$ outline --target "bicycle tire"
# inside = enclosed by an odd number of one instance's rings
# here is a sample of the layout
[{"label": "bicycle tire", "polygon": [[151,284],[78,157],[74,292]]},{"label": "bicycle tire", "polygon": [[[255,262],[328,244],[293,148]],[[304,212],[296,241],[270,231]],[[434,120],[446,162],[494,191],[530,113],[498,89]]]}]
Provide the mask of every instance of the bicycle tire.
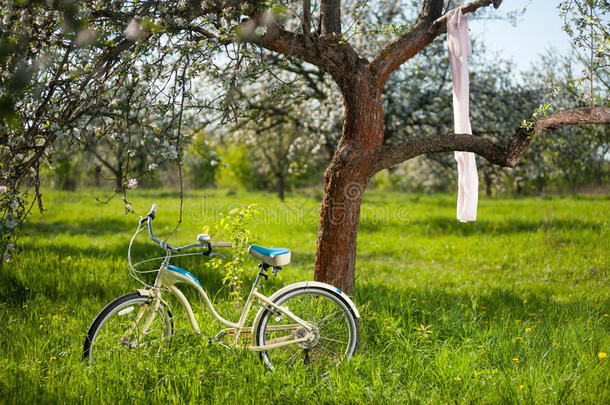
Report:
[{"label": "bicycle tire", "polygon": [[[82,360],[91,363],[100,358],[101,351],[107,359],[118,355],[120,362],[133,355],[142,356],[161,353],[167,340],[173,333],[173,317],[171,311],[162,301],[157,312],[153,317],[145,333],[140,332],[152,315],[152,297],[144,296],[137,292],[133,292],[117,298],[106,305],[94,319],[88,330],[83,346]],[[139,312],[143,311],[137,322]]]},{"label": "bicycle tire", "polygon": [[[313,326],[316,334],[314,341],[292,344],[265,351],[259,353],[261,359],[267,368],[274,370],[276,365],[280,364],[292,366],[300,362],[299,353],[302,353],[303,364],[309,364],[327,371],[329,367],[348,360],[354,354],[359,342],[359,322],[349,305],[340,295],[329,289],[308,286],[296,288],[288,291],[273,300],[275,304],[287,307],[293,313]],[[287,331],[273,331],[271,327],[279,327],[283,324],[294,324],[293,320],[282,314],[278,314],[271,308],[266,308],[255,328],[256,344],[261,346],[273,339],[286,337]],[[305,328],[297,327],[292,333],[293,338],[303,336],[306,332]],[[328,333],[335,333],[331,337]]]}]

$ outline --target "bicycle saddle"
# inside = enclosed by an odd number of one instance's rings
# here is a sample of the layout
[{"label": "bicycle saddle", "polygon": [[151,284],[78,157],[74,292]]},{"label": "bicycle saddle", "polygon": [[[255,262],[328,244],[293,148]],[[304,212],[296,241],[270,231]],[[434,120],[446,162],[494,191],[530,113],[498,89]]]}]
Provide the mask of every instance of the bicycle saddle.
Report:
[{"label": "bicycle saddle", "polygon": [[247,251],[254,257],[271,266],[282,266],[290,263],[291,255],[291,250],[284,248],[267,248],[256,245],[251,245]]}]

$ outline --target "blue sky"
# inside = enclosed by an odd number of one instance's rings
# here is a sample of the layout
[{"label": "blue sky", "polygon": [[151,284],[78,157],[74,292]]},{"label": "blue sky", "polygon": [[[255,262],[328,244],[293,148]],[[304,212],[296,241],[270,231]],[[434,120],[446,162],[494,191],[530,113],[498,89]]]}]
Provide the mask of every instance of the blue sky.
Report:
[{"label": "blue sky", "polygon": [[[552,47],[560,54],[569,54],[571,49],[570,38],[562,29],[562,20],[559,14],[558,6],[561,0],[505,0],[497,11],[503,15],[512,10],[521,9],[527,5],[527,9],[525,13],[517,22],[516,26],[512,26],[509,22],[496,20],[480,19],[472,19],[469,25],[472,38],[477,38],[485,43],[487,50],[498,54],[504,59],[513,61],[518,71],[527,70],[540,54]],[[487,15],[494,15],[493,11]]]}]

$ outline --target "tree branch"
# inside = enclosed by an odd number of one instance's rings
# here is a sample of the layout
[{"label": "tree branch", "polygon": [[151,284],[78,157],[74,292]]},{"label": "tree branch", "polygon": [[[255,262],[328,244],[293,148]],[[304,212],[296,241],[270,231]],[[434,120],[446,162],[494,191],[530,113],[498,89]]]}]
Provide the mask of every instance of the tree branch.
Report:
[{"label": "tree branch", "polygon": [[377,151],[376,163],[375,167],[376,172],[423,154],[453,151],[466,151],[475,153],[492,163],[505,167],[513,167],[517,165],[531,143],[538,136],[549,130],[571,125],[610,124],[610,107],[583,107],[554,113],[545,118],[541,118],[533,123],[533,129],[528,131],[523,128],[518,128],[507,147],[502,147],[483,137],[466,134],[447,134],[415,139],[400,145],[383,147]]},{"label": "tree branch", "polygon": [[[465,14],[476,11],[480,8],[488,6],[493,4],[495,9],[499,8],[503,0],[476,0],[463,5],[461,9],[463,14]],[[446,32],[447,30],[447,13],[436,20],[434,22],[430,28],[431,32],[436,34],[437,36]]]},{"label": "tree branch", "polygon": [[321,36],[333,36],[338,40],[341,33],[341,13],[340,0],[322,0],[320,7],[321,31]]},{"label": "tree branch", "polygon": [[[410,30],[395,40],[384,47],[375,57],[371,63],[371,70],[376,77],[379,86],[382,88],[389,75],[393,72],[405,62],[416,55],[424,48],[430,44],[434,39],[446,31],[446,24],[447,14],[441,16],[443,9],[443,0],[426,0],[423,5],[422,12],[418,21]],[[501,0],[476,0],[463,6],[462,13],[472,12],[480,8],[493,4],[495,8],[499,7]]]},{"label": "tree branch", "polygon": [[307,39],[311,34],[311,1],[309,0],[303,0],[303,16],[302,27],[303,33]]},{"label": "tree branch", "polygon": [[354,49],[346,42],[338,45],[336,40],[327,40],[323,38],[313,38],[308,42],[304,35],[285,30],[276,23],[272,22],[266,25],[266,33],[260,37],[255,35],[255,27],[264,26],[265,15],[260,15],[242,24],[243,31],[253,33],[243,38],[271,51],[285,55],[298,57],[318,67],[332,75],[336,80],[340,80],[347,67],[355,65],[359,58]]}]

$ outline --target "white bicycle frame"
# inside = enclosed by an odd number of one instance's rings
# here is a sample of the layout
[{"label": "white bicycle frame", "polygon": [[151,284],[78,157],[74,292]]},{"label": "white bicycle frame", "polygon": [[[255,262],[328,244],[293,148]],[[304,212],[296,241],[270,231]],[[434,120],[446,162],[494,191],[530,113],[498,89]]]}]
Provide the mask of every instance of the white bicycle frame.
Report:
[{"label": "white bicycle frame", "polygon": [[[292,344],[296,344],[315,339],[314,327],[293,313],[287,307],[275,304],[275,299],[286,292],[298,288],[311,288],[323,289],[340,296],[348,305],[356,318],[360,318],[357,308],[343,292],[327,284],[318,282],[308,281],[289,285],[277,291],[270,298],[258,292],[261,276],[268,278],[268,269],[273,266],[260,262],[258,273],[239,318],[237,322],[230,321],[222,317],[215,309],[211,301],[200,282],[188,271],[169,264],[173,251],[180,252],[192,248],[209,248],[205,254],[210,255],[212,247],[231,247],[229,242],[209,242],[209,235],[205,240],[180,247],[173,247],[165,241],[161,241],[154,236],[151,223],[154,218],[157,207],[155,203],[148,216],[140,219],[140,224],[131,241],[128,252],[128,260],[134,277],[143,283],[137,276],[134,268],[137,264],[131,265],[131,246],[143,223],[147,222],[150,238],[161,246],[167,252],[159,269],[150,271],[141,271],[140,273],[158,272],[153,286],[137,291],[143,296],[151,297],[154,310],[144,324],[139,335],[145,335],[156,315],[163,300],[161,296],[162,291],[167,290],[176,296],[184,308],[191,326],[197,334],[201,332],[188,299],[175,284],[184,283],[195,288],[207,305],[215,318],[228,327],[217,333],[214,339],[218,340],[225,335],[233,335],[232,346],[237,347],[242,336],[250,335],[250,344],[247,348],[254,351],[265,351]],[[293,320],[294,324],[268,326],[269,331],[292,331],[293,333],[273,339],[267,340],[264,345],[257,345],[256,337],[254,333],[257,326],[266,310],[271,310],[275,313],[284,315]],[[146,312],[147,305],[143,305],[129,329],[123,336],[123,341],[128,341],[129,336],[137,326]],[[261,306],[251,326],[244,326],[255,299]],[[306,332],[303,336],[295,339],[294,332],[302,327]],[[156,259],[150,259],[139,263],[147,262]],[[131,344],[138,344],[137,340]]]},{"label": "white bicycle frame", "polygon": [[[222,317],[215,309],[209,297],[198,280],[189,272],[178,267],[166,264],[171,256],[169,250],[167,257],[159,271],[153,289],[145,290],[139,290],[140,294],[154,297],[153,305],[160,305],[162,289],[166,289],[176,296],[184,308],[191,326],[197,334],[201,333],[192,308],[186,296],[175,284],[185,283],[195,288],[207,305],[215,318],[220,322],[229,327],[218,332],[214,338],[218,339],[226,334],[233,334],[233,346],[238,346],[240,337],[244,335],[250,335],[251,343],[247,348],[254,351],[265,351],[283,346],[307,341],[315,337],[312,326],[291,312],[288,308],[276,304],[258,291],[261,276],[267,276],[265,266],[261,265],[256,279],[253,284],[240,316],[238,322],[232,322]],[[303,337],[295,338],[289,335],[267,341],[265,345],[257,346],[253,330],[260,316],[256,317],[252,326],[244,326],[255,299],[262,305],[259,315],[263,310],[272,308],[277,312],[283,314],[293,320],[295,324],[272,326],[270,330],[285,331],[293,331],[301,327],[308,331]],[[153,320],[147,320],[148,325]],[[153,311],[152,316],[158,311]],[[146,330],[141,333],[145,334]]]}]

